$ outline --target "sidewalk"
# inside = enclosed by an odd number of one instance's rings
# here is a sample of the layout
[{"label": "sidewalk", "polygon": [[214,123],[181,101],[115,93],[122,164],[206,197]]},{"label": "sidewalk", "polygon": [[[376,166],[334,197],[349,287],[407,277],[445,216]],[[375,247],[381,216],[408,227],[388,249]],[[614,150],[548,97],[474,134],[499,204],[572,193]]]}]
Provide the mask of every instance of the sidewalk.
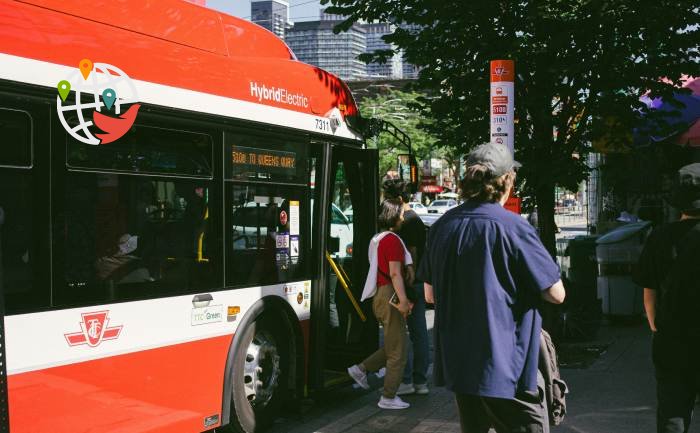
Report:
[{"label": "sidewalk", "polygon": [[[655,396],[655,382],[650,350],[650,334],[645,324],[635,325],[607,325],[602,328],[595,344],[609,344],[608,350],[589,368],[580,370],[570,369],[563,369],[562,374],[572,390],[567,399],[569,413],[563,425],[553,430],[554,432],[579,433],[636,433],[656,431],[655,420],[656,403]],[[700,421],[698,417],[688,433],[700,433]]]},{"label": "sidewalk", "polygon": [[[552,429],[552,433],[642,433],[655,431],[655,384],[650,357],[650,336],[644,325],[640,323],[633,325],[604,325],[595,344],[608,344],[608,349],[587,369],[562,369],[562,375],[569,385],[572,393],[567,397],[568,414],[563,425]],[[458,419],[452,394],[442,388],[432,388],[429,396],[409,396],[405,399],[412,404],[410,409],[399,411],[380,410],[376,405],[379,397],[379,390],[363,391],[347,387],[329,392],[311,410],[300,418],[280,420],[270,432],[277,433],[369,433],[392,432],[427,433],[459,433]],[[700,433],[700,420],[697,416],[689,433]]]}]

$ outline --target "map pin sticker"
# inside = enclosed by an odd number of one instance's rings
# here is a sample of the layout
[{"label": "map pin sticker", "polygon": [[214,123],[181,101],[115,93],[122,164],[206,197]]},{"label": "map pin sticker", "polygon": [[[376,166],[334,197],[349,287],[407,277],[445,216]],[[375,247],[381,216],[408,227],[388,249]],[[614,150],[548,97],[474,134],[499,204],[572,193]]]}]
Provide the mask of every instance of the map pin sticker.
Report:
[{"label": "map pin sticker", "polygon": [[116,93],[113,89],[109,88],[106,88],[102,93],[102,95],[105,105],[109,111],[111,109],[116,98]]},{"label": "map pin sticker", "polygon": [[59,94],[61,98],[64,103],[71,90],[71,86],[69,82],[65,80],[63,80],[58,83],[57,88]]},{"label": "map pin sticker", "polygon": [[84,59],[80,61],[79,66],[81,73],[86,81],[88,77],[93,68],[93,64],[91,60],[87,59]]}]

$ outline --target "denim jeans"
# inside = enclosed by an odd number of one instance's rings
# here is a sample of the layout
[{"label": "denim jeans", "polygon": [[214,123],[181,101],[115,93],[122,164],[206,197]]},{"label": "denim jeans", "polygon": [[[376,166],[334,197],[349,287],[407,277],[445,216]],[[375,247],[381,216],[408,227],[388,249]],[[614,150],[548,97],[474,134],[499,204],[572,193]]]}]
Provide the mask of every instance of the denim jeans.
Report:
[{"label": "denim jeans", "polygon": [[429,347],[428,334],[425,316],[426,311],[423,282],[414,282],[414,288],[418,298],[413,308],[412,312],[407,319],[407,324],[411,342],[403,377],[403,383],[425,384],[427,381],[427,374],[429,363]]}]

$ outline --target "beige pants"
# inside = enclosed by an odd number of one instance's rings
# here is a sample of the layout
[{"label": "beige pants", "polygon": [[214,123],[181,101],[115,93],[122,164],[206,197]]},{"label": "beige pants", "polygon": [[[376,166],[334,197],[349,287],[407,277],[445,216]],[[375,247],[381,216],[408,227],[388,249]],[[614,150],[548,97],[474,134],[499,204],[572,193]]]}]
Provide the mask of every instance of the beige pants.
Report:
[{"label": "beige pants", "polygon": [[390,285],[379,286],[373,300],[373,311],[378,321],[383,325],[384,345],[362,362],[366,370],[372,372],[377,371],[383,367],[386,367],[383,396],[389,398],[393,398],[402,380],[403,373],[407,358],[407,334],[405,320],[397,309],[390,305],[389,300],[394,293],[394,288]]}]

